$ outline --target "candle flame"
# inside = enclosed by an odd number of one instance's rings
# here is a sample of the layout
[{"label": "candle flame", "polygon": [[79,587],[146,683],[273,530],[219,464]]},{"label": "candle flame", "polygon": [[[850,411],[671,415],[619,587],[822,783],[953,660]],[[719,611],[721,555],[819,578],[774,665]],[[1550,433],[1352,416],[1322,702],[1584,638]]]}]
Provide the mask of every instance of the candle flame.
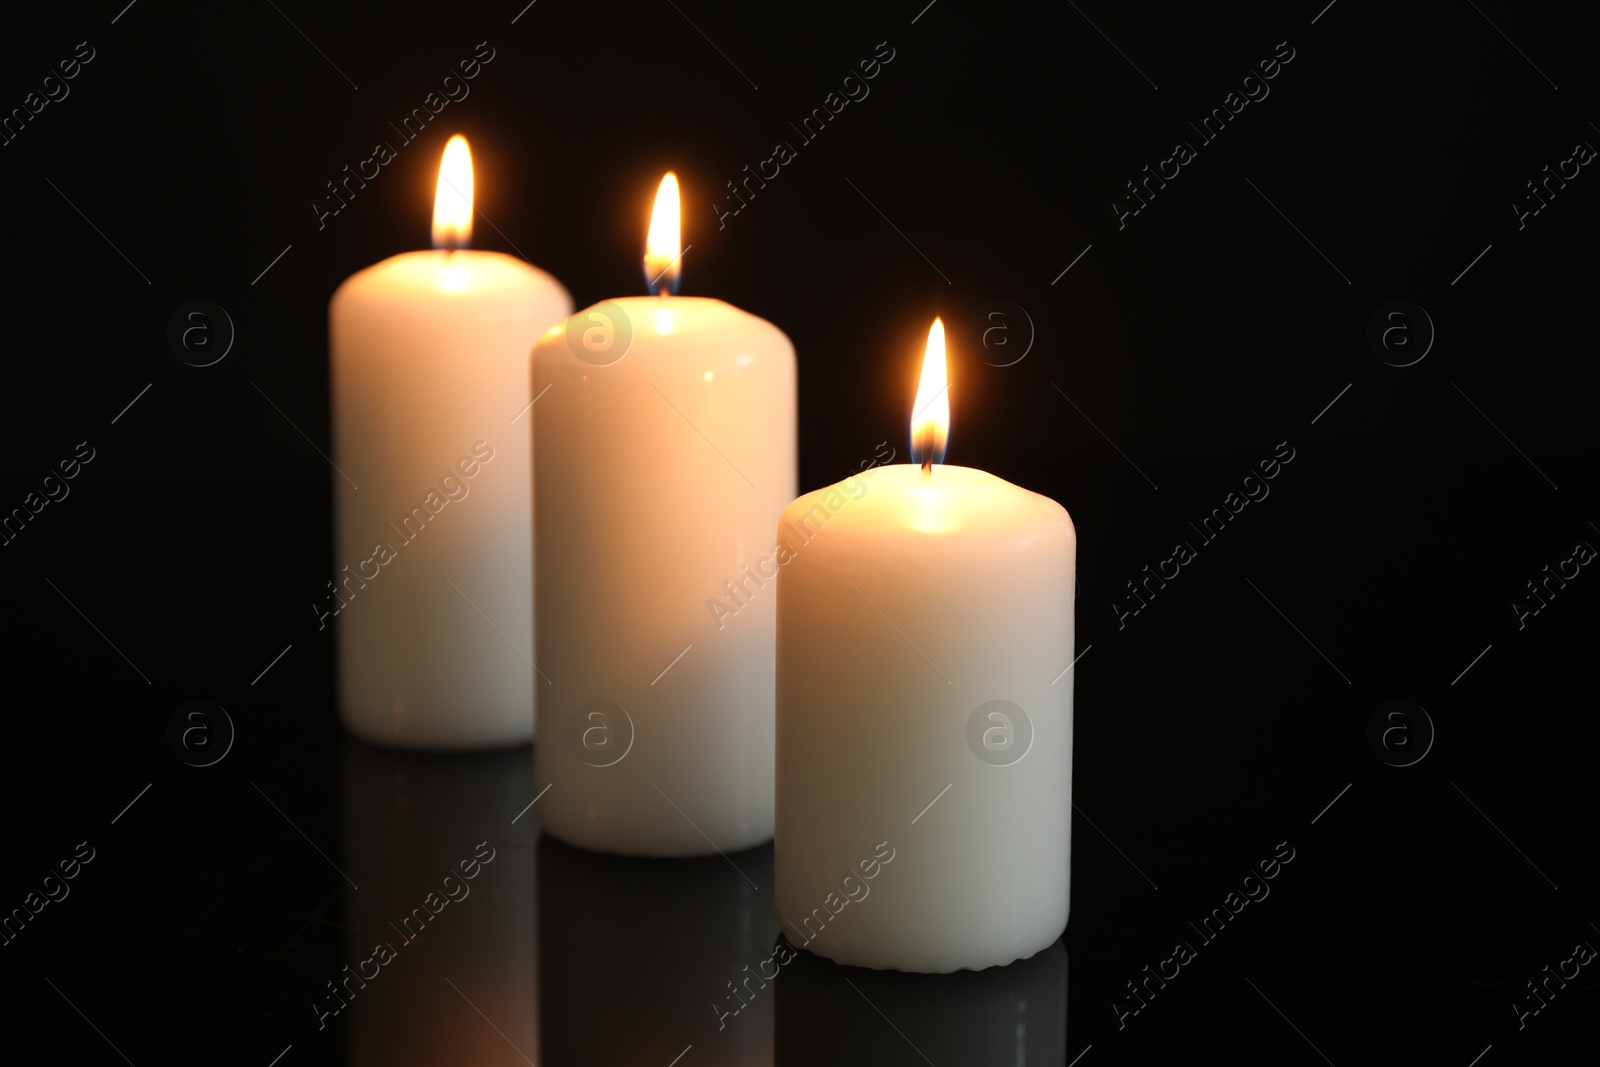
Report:
[{"label": "candle flame", "polygon": [[681,274],[681,235],[679,187],[676,175],[669,171],[662,179],[655,198],[647,238],[644,260],[644,269],[648,290],[651,294],[676,292]]},{"label": "candle flame", "polygon": [[466,139],[458,134],[450,138],[443,153],[436,190],[432,232],[434,248],[450,250],[465,248],[470,244],[472,229],[474,178],[470,151]]},{"label": "candle flame", "polygon": [[936,317],[930,328],[911,420],[911,459],[925,467],[934,463],[942,463],[947,449],[950,419],[945,336],[942,320]]}]

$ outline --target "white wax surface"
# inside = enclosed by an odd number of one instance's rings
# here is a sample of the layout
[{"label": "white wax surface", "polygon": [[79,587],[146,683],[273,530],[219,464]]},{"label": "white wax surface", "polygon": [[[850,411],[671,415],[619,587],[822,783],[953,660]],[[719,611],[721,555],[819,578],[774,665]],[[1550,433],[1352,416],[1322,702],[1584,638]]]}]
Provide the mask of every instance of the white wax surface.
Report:
[{"label": "white wax surface", "polygon": [[[742,608],[719,619],[707,604],[733,582],[770,550],[772,529],[796,488],[795,360],[791,342],[775,325],[720,301],[693,297],[640,297],[615,300],[580,313],[539,341],[532,359],[535,427],[538,664],[552,684],[541,686],[535,768],[541,826],[564,842],[601,851],[654,856],[710,854],[758,845],[773,835],[774,589],[748,580]],[[583,334],[606,324],[595,315],[629,323],[632,344],[624,356],[604,366],[610,352],[579,359]],[[594,700],[617,706],[597,719],[581,708]]]},{"label": "white wax surface", "polygon": [[[789,940],[841,963],[914,971],[981,969],[1031,955],[1055,941],[1066,927],[1068,898],[1073,673],[1061,674],[1074,657],[1073,601],[1076,534],[1061,505],[981,471],[937,464],[927,477],[914,465],[886,466],[798,499],[785,510],[777,535],[795,549],[778,577],[776,912]],[[1032,724],[1032,746],[1010,766],[984,762],[969,745],[969,721],[978,707],[996,699],[1014,703]],[[1003,760],[1015,758],[1003,732],[992,734]]]},{"label": "white wax surface", "polygon": [[[524,743],[532,736],[534,699],[529,415],[510,421],[529,400],[526,355],[541,332],[571,311],[571,299],[558,282],[517,259],[490,251],[406,252],[347,278],[330,303],[333,459],[349,480],[335,472],[337,600],[324,605],[338,609],[340,715],[349,730],[367,741],[407,748],[459,749]],[[388,546],[387,563],[373,557],[378,545]],[[404,520],[420,506],[423,519]]]}]

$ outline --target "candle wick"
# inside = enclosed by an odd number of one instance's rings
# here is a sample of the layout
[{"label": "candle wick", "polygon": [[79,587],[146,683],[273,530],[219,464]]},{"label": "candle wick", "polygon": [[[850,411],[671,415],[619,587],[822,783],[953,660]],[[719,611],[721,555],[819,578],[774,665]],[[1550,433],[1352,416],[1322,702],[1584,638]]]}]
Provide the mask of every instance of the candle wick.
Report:
[{"label": "candle wick", "polygon": [[932,453],[934,438],[934,429],[929,423],[923,427],[921,438],[921,450],[922,458],[921,469],[924,480],[931,480],[932,466],[933,462]]}]

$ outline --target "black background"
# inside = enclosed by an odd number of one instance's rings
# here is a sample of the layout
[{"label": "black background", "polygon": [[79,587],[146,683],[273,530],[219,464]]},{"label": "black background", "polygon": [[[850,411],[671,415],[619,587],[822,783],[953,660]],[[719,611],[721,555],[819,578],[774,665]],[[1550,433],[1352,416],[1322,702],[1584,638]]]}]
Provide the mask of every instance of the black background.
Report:
[{"label": "black background", "polygon": [[[12,1041],[83,1063],[130,1061],[342,1062],[348,1037],[306,1010],[344,963],[351,889],[334,869],[350,758],[332,707],[332,642],[308,610],[330,572],[326,301],[342,278],[384,256],[425,245],[439,151],[452,131],[469,136],[478,170],[478,247],[523,254],[564,281],[579,306],[639,290],[644,215],[662,170],[676,169],[685,189],[685,293],[720,296],[783,327],[800,356],[801,489],[836,481],[887,441],[902,452],[922,337],[935,313],[951,330],[952,462],[983,468],[1063,502],[1080,533],[1074,858],[1066,1055],[1082,1062],[1472,1063],[1569,1063],[1592,1040],[1596,982],[1588,967],[1520,1030],[1511,1004],[1525,982],[1600,936],[1594,851],[1596,578],[1585,568],[1521,626],[1511,601],[1600,531],[1595,503],[1594,178],[1587,166],[1519,229],[1524,183],[1599,140],[1590,30],[1573,8],[1323,2],[1202,9],[899,3],[758,7],[695,2],[341,7],[112,2],[6,11],[0,105],[8,113],[84,40],[94,60],[0,152],[10,231],[0,510],[9,512],[84,440],[96,458],[0,552],[8,637],[4,911],[86,839],[96,860],[0,954]],[[616,987],[591,979],[564,1024],[653,1063],[695,1040],[684,1067],[714,1048],[647,1001],[679,980],[681,960],[643,931]],[[1283,841],[1296,851],[1272,889],[1122,1029],[1112,1002]],[[483,40],[495,53],[471,88],[321,229],[311,204]],[[883,41],[895,56],[826,130],[721,229],[711,205]],[[817,1032],[851,1034],[841,1062],[962,1062],[938,1037],[844,999],[809,1012]],[[168,750],[167,717],[191,698],[224,705],[239,733],[224,762],[192,769]],[[174,309],[197,298],[225,307],[238,336],[220,364],[188,367],[165,341]],[[1393,698],[1425,707],[1437,737],[1419,763],[1387,767],[1366,740],[1369,717]],[[1391,367],[1366,340],[1372,313],[1399,298],[1424,307],[1437,334],[1420,363]],[[482,836],[529,857],[535,820],[507,821],[534,792],[527,753],[496,769],[516,785],[490,827],[461,826],[459,855]],[[1283,441],[1296,457],[1211,545],[1190,530]],[[1210,145],[1189,130],[1282,43],[1295,55]],[[1111,201],[1184,139],[1198,157],[1120,228]],[[1199,555],[1137,614],[1119,618],[1112,601],[1185,540]],[[441,983],[436,1026],[484,1027]],[[503,1045],[476,1062],[523,1062]]]}]

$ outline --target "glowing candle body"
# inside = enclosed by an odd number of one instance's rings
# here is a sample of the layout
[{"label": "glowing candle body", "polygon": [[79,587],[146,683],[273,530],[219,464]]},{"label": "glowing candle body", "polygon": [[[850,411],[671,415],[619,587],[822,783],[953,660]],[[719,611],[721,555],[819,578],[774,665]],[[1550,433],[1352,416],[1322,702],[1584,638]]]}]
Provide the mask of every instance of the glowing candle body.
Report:
[{"label": "glowing candle body", "polygon": [[537,661],[551,683],[541,687],[535,769],[541,826],[567,844],[626,855],[679,856],[727,852],[760,844],[773,836],[773,578],[754,575],[769,549],[773,523],[796,489],[795,361],[792,343],[775,325],[720,301],[695,297],[636,297],[596,305],[551,330],[533,351],[536,560]]},{"label": "glowing candle body", "polygon": [[571,312],[571,299],[560,284],[518,259],[485,250],[399,254],[354,275],[342,284],[330,304],[331,377],[336,531],[335,587],[323,610],[337,615],[340,707],[345,726],[363,740],[405,748],[465,749],[527,742],[533,731],[532,601],[529,430],[526,364],[528,350],[545,329]]},{"label": "glowing candle body", "polygon": [[934,464],[929,474],[904,463],[878,469],[795,500],[782,515],[777,535],[794,549],[778,580],[775,911],[789,941],[841,963],[913,971],[980,969],[1027,957],[1053,943],[1066,927],[1068,900],[1072,730],[1073,603],[1076,537],[1070,518],[1060,504],[976,469]]}]

